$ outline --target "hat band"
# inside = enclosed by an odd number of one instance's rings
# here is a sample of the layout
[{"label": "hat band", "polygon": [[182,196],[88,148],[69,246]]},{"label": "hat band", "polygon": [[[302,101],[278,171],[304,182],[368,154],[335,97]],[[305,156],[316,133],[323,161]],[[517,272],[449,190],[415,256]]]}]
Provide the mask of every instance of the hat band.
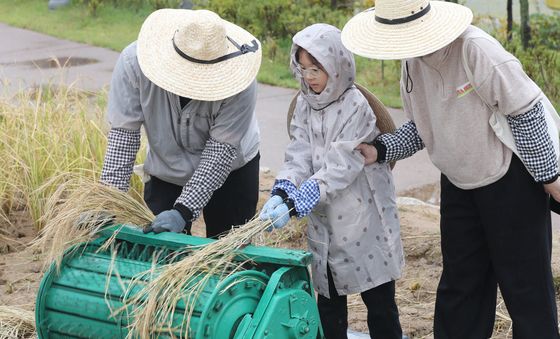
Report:
[{"label": "hat band", "polygon": [[259,48],[258,44],[254,38],[251,42],[251,47],[247,44],[240,45],[228,36],[226,36],[227,38],[239,51],[234,52],[227,54],[215,59],[209,60],[204,60],[195,58],[188,55],[182,51],[176,44],[174,40],[176,31],[172,39],[174,49],[181,57],[191,62],[203,64],[214,64],[246,54],[250,52],[256,52]]},{"label": "hat band", "polygon": [[401,18],[393,19],[388,19],[380,17],[376,15],[375,20],[380,23],[385,24],[391,25],[402,24],[410,22],[415,20],[425,15],[430,11],[431,7],[429,3],[428,2],[428,6],[425,8],[421,9],[421,11],[417,13],[410,16]]}]

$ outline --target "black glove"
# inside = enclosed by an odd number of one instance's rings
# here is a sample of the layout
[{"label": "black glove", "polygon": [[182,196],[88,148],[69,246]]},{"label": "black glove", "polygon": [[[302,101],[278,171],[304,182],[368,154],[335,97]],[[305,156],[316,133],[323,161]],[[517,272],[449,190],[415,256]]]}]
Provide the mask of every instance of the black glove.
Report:
[{"label": "black glove", "polygon": [[182,232],[186,230],[189,235],[192,223],[190,220],[185,222],[185,220],[179,211],[175,209],[171,209],[162,212],[158,214],[153,222],[142,230],[145,233],[153,232],[157,234],[164,232],[171,232],[178,233]]}]

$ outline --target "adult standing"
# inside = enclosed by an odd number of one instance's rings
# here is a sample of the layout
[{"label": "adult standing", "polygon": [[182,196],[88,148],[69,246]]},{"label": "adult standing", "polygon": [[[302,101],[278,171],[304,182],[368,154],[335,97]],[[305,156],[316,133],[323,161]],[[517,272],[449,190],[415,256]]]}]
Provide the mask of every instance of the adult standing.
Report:
[{"label": "adult standing", "polygon": [[410,120],[392,134],[381,135],[370,145],[363,144],[358,147],[366,159],[366,163],[391,161],[405,158],[426,147],[432,161],[441,171],[441,241],[443,260],[443,272],[438,285],[434,324],[435,338],[489,338],[492,334],[495,317],[497,286],[499,286],[513,322],[513,338],[559,338],[557,312],[551,269],[551,225],[548,194],[560,201],[560,182],[558,178],[558,163],[553,141],[548,133],[544,107],[549,103],[537,85],[525,74],[519,61],[488,34],[471,25],[472,13],[468,8],[452,3],[423,0],[377,0],[375,8],[358,14],[347,23],[342,34],[343,43],[354,53],[376,59],[402,60],[401,94],[405,112]]},{"label": "adult standing", "polygon": [[242,224],[254,215],[258,196],[259,154],[259,132],[254,111],[256,102],[256,77],[261,61],[261,50],[259,41],[244,29],[222,19],[216,14],[206,10],[163,9],[154,12],[144,21],[137,40],[123,50],[114,69],[109,96],[107,117],[111,127],[101,180],[124,191],[128,190],[134,162],[140,146],[140,128],[144,128],[149,144],[144,170],[150,180],[145,185],[144,199],[157,218],[145,231],[190,232],[191,222],[203,212],[207,237],[214,237],[230,229],[232,225]]}]

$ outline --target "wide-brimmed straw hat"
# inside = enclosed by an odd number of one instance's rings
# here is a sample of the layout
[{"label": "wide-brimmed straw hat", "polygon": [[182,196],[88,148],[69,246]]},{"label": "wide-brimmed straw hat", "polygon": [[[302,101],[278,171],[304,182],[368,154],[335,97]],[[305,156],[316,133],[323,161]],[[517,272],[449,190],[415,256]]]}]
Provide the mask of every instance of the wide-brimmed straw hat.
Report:
[{"label": "wide-brimmed straw hat", "polygon": [[418,0],[376,0],[376,7],[367,10],[356,15],[347,23],[343,29],[341,38],[344,45],[355,54],[374,59],[397,60],[423,56],[439,50],[449,44],[462,34],[471,23],[473,16],[472,11],[467,7],[453,3],[440,1]]},{"label": "wide-brimmed straw hat", "polygon": [[207,10],[162,9],[152,13],[142,25],[137,42],[137,52],[140,68],[147,78],[160,87],[177,95],[197,100],[210,101],[220,100],[234,95],[246,89],[255,79],[261,63],[262,50],[260,42],[250,33],[238,26],[220,18],[217,14]]},{"label": "wide-brimmed straw hat", "polygon": [[[360,84],[354,83],[355,87],[363,94],[372,110],[373,110],[376,117],[376,127],[380,130],[381,134],[388,133],[393,133],[396,129],[395,124],[388,110],[384,104],[372,93],[366,88]],[[288,109],[287,116],[287,128],[289,136],[291,137],[290,132],[290,126],[297,102],[297,99],[300,93],[299,90],[292,99]],[[397,161],[390,162],[391,169],[393,169]]]}]

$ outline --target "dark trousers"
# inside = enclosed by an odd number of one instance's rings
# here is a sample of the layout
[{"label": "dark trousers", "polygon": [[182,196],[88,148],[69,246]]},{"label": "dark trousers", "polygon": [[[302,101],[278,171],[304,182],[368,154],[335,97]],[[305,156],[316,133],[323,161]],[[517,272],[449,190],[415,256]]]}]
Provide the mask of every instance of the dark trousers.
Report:
[{"label": "dark trousers", "polygon": [[495,183],[477,189],[465,190],[457,188],[443,174],[441,180],[441,244],[443,259],[443,271],[437,291],[434,325],[434,338],[456,339],[467,338],[479,339],[491,337],[495,318],[497,286],[499,286],[513,322],[513,338],[546,339],[559,338],[556,304],[551,269],[551,222],[547,196],[542,185],[535,182],[518,158],[514,156],[509,169],[505,176]]},{"label": "dark trousers", "polygon": [[[395,282],[391,281],[361,293],[362,299],[368,310],[367,322],[371,338],[378,339],[402,339],[402,333],[397,306],[395,302]],[[335,288],[330,268],[327,267],[327,272],[329,284],[329,291],[330,299],[318,294],[318,308],[324,333],[326,339],[347,339],[348,318],[347,301],[347,296],[339,296]]]},{"label": "dark trousers", "polygon": [[[258,200],[259,178],[259,162],[260,156],[258,153],[254,158],[241,168],[231,172],[222,186],[214,192],[210,200],[203,210],[203,215],[206,226],[206,236],[215,238],[219,235],[230,230],[232,226],[244,224],[254,216],[256,212],[256,207]],[[148,206],[154,214],[173,208],[176,200],[181,194],[183,187],[166,182],[152,176],[150,181],[145,185],[144,192],[144,199]]]}]

